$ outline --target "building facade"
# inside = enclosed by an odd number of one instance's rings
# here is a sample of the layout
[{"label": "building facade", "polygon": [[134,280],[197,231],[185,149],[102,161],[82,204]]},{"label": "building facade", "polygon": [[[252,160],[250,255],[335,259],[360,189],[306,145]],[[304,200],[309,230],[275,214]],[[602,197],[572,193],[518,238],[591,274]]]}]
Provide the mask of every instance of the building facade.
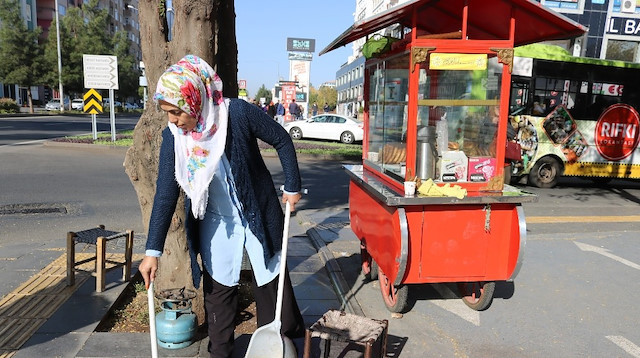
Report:
[{"label": "building facade", "polygon": [[604,59],[619,60],[631,62],[640,62],[640,0],[540,0],[541,4],[564,15],[588,28],[588,32],[581,38],[577,39],[573,42],[568,41],[557,43],[569,50],[573,55]]},{"label": "building facade", "polygon": [[359,56],[351,62],[346,64],[339,69],[336,75],[337,104],[336,113],[348,116],[356,116],[364,105],[364,66],[365,60],[364,56]]},{"label": "building facade", "polygon": [[[129,52],[138,60],[134,62],[137,67],[142,58],[137,4],[138,0],[130,0],[126,2],[122,0],[100,0],[99,7],[108,11],[110,18],[108,31],[111,36],[120,31],[126,31],[130,44]],[[20,0],[21,12],[28,29],[33,30],[38,26],[42,28],[41,39],[46,39],[50,31],[56,30],[52,25],[56,15],[56,0]],[[0,98],[5,97],[14,99],[20,105],[26,105],[27,89],[22,87],[18,84],[4,84],[0,82]],[[31,88],[31,90],[35,104],[43,104],[51,98],[56,97],[57,89],[52,89],[42,86]],[[89,0],[57,0],[59,18],[65,17],[69,7],[82,7]]]}]

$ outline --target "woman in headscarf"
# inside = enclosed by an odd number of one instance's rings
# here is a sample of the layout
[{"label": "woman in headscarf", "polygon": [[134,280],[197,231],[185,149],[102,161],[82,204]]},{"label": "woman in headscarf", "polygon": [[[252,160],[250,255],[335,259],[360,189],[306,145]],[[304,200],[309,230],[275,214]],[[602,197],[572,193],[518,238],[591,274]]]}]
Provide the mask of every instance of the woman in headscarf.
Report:
[{"label": "woman in headscarf", "polygon": [[[243,253],[246,249],[252,268],[258,327],[274,321],[284,218],[272,178],[260,154],[257,139],[270,144],[277,150],[285,178],[282,202],[290,202],[292,212],[300,198],[301,181],[294,146],[287,132],[259,108],[242,100],[224,98],[222,94],[222,82],[211,66],[197,56],[187,55],[177,63],[168,68],[159,79],[154,99],[168,117],[168,127],[163,131],[155,196],[150,220],[145,256],[139,268],[147,286],[154,280],[166,237],[181,189],[186,195],[186,229],[194,284],[197,288],[202,277],[211,357],[231,357],[234,337],[234,321],[238,299],[238,289]],[[290,338],[301,337],[304,333],[304,325],[287,272],[285,283],[282,316],[282,332]],[[197,263],[197,254],[201,256],[203,269]]]}]

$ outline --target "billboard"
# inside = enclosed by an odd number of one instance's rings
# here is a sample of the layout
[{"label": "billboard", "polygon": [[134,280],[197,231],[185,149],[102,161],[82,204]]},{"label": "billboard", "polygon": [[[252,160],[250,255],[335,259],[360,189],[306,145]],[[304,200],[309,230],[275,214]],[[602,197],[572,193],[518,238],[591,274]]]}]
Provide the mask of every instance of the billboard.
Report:
[{"label": "billboard", "polygon": [[287,38],[287,51],[300,52],[315,52],[315,39],[293,38]]}]

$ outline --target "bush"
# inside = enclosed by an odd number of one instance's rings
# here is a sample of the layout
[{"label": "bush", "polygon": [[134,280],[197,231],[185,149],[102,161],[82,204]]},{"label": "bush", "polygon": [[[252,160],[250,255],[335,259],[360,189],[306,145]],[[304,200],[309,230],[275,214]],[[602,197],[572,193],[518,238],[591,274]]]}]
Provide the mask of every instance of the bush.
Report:
[{"label": "bush", "polygon": [[19,113],[20,109],[17,103],[13,99],[9,98],[0,98],[0,113]]}]

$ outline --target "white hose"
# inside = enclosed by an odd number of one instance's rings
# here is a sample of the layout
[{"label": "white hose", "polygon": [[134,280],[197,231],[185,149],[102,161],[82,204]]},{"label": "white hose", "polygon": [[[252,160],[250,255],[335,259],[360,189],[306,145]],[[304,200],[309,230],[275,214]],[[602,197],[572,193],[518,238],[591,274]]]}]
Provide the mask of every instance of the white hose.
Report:
[{"label": "white hose", "polygon": [[158,358],[158,351],[156,329],[155,314],[154,291],[154,284],[152,280],[151,282],[148,291],[147,290],[148,298],[149,322],[151,346],[152,358]]}]

